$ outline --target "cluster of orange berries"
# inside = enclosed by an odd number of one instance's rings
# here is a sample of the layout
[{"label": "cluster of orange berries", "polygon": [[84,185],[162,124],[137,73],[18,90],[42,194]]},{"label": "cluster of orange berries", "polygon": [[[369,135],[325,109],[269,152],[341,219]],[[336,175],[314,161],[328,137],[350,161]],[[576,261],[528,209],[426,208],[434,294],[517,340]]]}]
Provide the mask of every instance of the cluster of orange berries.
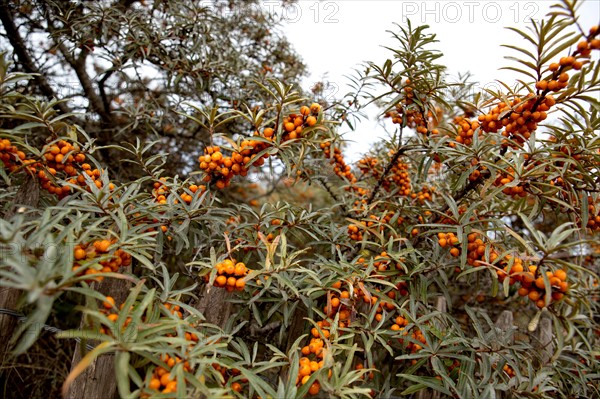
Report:
[{"label": "cluster of orange berries", "polygon": [[[253,136],[262,140],[244,139],[234,151],[232,151],[231,156],[225,156],[219,146],[209,146],[204,149],[204,154],[198,158],[200,169],[206,173],[205,181],[214,184],[219,190],[229,186],[232,178],[237,175],[246,176],[250,162],[261,152],[271,146],[270,142],[274,141],[276,132],[273,128],[267,127],[262,132],[256,131]],[[317,122],[317,116],[322,108],[319,104],[314,103],[309,107],[303,105],[300,109],[300,114],[290,114],[284,118],[282,141],[299,138],[305,128],[315,126]],[[270,154],[266,153],[252,162],[253,167],[261,167]]]},{"label": "cluster of orange berries", "polygon": [[[351,240],[357,241],[361,241],[363,240],[363,236],[362,232],[357,225],[351,223],[348,227],[348,234]],[[362,221],[361,224],[365,224],[367,222]]]},{"label": "cluster of orange berries", "polygon": [[[226,288],[229,293],[235,290],[241,291],[245,288],[246,282],[245,276],[248,276],[249,270],[243,262],[237,262],[233,259],[227,259],[214,266],[217,271],[217,276],[213,284],[216,287]],[[207,274],[204,280],[208,282],[209,278]]]},{"label": "cluster of orange berries", "polygon": [[177,377],[172,375],[165,369],[161,367],[156,367],[153,372],[152,376],[148,384],[148,389],[155,391],[159,391],[163,393],[172,393],[177,391]]},{"label": "cluster of orange berries", "polygon": [[[72,185],[87,186],[86,175],[91,179],[94,185],[98,188],[102,188],[103,184],[100,178],[102,171],[96,168],[93,169],[90,164],[84,163],[86,156],[81,152],[77,144],[72,144],[64,140],[60,140],[56,144],[46,147],[43,152],[43,159],[44,165],[39,162],[32,163],[29,167],[30,171],[36,174],[40,180],[41,187],[50,193],[56,195],[60,198],[67,196],[71,191],[71,187],[67,186],[61,186],[54,181],[60,172],[64,173],[63,179]],[[114,184],[110,183],[109,188],[114,190]]]},{"label": "cluster of orange berries", "polygon": [[[408,295],[408,284],[404,281],[398,281],[396,285],[395,289],[389,290],[385,295],[391,300],[381,300],[377,297],[363,292],[360,288],[355,289],[355,294],[358,298],[362,297],[364,303],[373,305],[377,304],[376,316],[376,320],[380,321],[384,310],[389,312],[395,309],[393,302],[396,298],[398,294],[402,296]],[[391,270],[392,265],[392,261],[388,256],[387,252],[384,251],[375,257],[373,265],[375,269],[373,272],[374,275]],[[402,274],[402,267],[400,263],[397,263],[394,270],[398,271],[394,275]],[[365,258],[360,257],[357,262],[360,265],[367,266]],[[375,292],[381,292],[377,287]],[[384,278],[383,276],[379,276],[379,278]]]},{"label": "cluster of orange berries", "polygon": [[[392,119],[392,123],[409,127],[414,129],[419,133],[425,135],[429,133],[428,126],[433,127],[437,125],[437,121],[441,119],[442,113],[442,109],[436,106],[436,116],[430,111],[427,112],[427,117],[425,118],[423,113],[418,107],[414,106],[413,107],[415,95],[410,79],[406,79],[402,90],[404,93],[404,98],[394,107],[397,109],[387,112],[384,117]],[[440,133],[434,128],[430,133],[435,134]],[[403,121],[405,117],[407,121]]]},{"label": "cluster of orange berries", "polygon": [[378,181],[380,174],[380,168],[378,168],[379,161],[377,158],[367,155],[366,154],[363,158],[358,161],[357,166],[361,172],[365,175],[370,175]]},{"label": "cluster of orange berries", "polygon": [[[76,245],[74,249],[74,257],[75,261],[72,270],[76,271],[81,267],[80,262],[86,260],[92,259],[109,253],[109,247],[117,241],[115,239],[111,240],[105,239],[102,240],[97,240],[90,244],[85,243]],[[99,262],[100,270],[93,267],[87,268],[84,273],[86,275],[91,275],[101,273],[118,272],[119,268],[129,266],[131,263],[131,255],[121,249],[116,249],[112,254],[110,258],[103,260]],[[90,281],[102,281],[103,277],[101,275]]]},{"label": "cluster of orange berries", "polygon": [[330,163],[335,166],[333,168],[335,174],[342,178],[348,180],[352,184],[356,183],[357,179],[351,169],[350,165],[346,164],[339,147],[333,147],[333,157],[331,151],[331,142],[327,142],[320,143],[320,147],[323,151],[326,158],[330,159]]},{"label": "cluster of orange berries", "polygon": [[[152,193],[154,200],[160,204],[167,204],[167,198],[169,194],[169,189],[164,183],[166,182],[166,178],[160,178],[160,181],[154,183]],[[206,190],[206,186],[202,185],[191,184],[188,188],[194,195],[199,189],[201,193]],[[190,204],[193,198],[192,195],[184,192],[180,196],[183,201],[187,204]],[[178,203],[177,198],[173,203]]]},{"label": "cluster of orange berries", "polygon": [[432,195],[435,191],[435,187],[431,187],[424,185],[419,192],[415,193],[414,192],[410,194],[411,199],[416,199],[420,204],[424,204],[427,201],[431,201],[432,199]]},{"label": "cluster of orange berries", "polygon": [[[543,91],[548,91],[557,92],[567,87],[568,85],[569,76],[567,72],[557,73],[558,68],[558,64],[552,64],[550,66],[550,70],[554,72],[552,77],[548,80],[543,80],[537,81],[535,85],[536,89]],[[552,67],[556,65],[556,69]]]},{"label": "cluster of orange berries", "polygon": [[514,377],[516,374],[515,370],[510,366],[507,364],[506,364],[503,366],[503,370],[508,376],[510,378]]},{"label": "cluster of orange berries", "polygon": [[[236,378],[241,375],[241,371],[236,368],[229,368],[222,366],[217,363],[213,363],[212,366],[215,370],[219,372],[223,378],[225,385],[231,379]],[[234,392],[241,393],[243,389],[242,383],[246,383],[249,381],[245,378],[238,378],[239,382],[237,380],[231,383],[231,388]]]},{"label": "cluster of orange berries", "polygon": [[[538,266],[532,265],[527,266],[528,271],[524,271],[523,263],[520,259],[515,257],[512,266],[509,271],[508,265],[504,267],[504,271],[498,271],[499,280],[502,281],[509,275],[511,285],[519,281],[521,286],[518,290],[518,294],[523,297],[527,296],[539,308],[546,306],[545,300],[546,288],[543,276],[536,276]],[[551,290],[551,301],[558,301],[563,298],[569,287],[566,271],[561,269],[553,271],[546,271],[546,277],[548,278]]]},{"label": "cluster of orange berries", "polygon": [[[531,93],[523,100],[516,98],[509,104],[501,102],[488,113],[478,116],[482,132],[496,132],[503,128],[502,135],[520,144],[528,140],[532,132],[536,130],[539,123],[547,118],[546,112],[557,103],[552,96],[545,95],[549,92],[557,92],[567,87],[569,78],[567,71],[571,69],[580,70],[583,65],[582,59],[590,58],[591,49],[598,49],[600,40],[594,38],[598,33],[598,26],[590,28],[589,38],[578,43],[576,51],[571,55],[561,58],[558,63],[551,63],[548,68],[552,75],[548,78],[536,82],[535,88],[542,93],[537,96]],[[460,123],[459,131],[463,131],[468,136],[469,130],[474,131],[473,124],[467,127],[468,123]],[[508,144],[503,141],[504,146]]]},{"label": "cluster of orange berries", "polygon": [[[486,247],[481,235],[477,233],[470,233],[467,237],[467,263],[468,265],[477,267],[482,265],[485,257]],[[499,254],[494,248],[490,246],[489,257],[490,262],[494,262],[499,256]]]},{"label": "cluster of orange berries", "polygon": [[[528,271],[524,271],[526,266],[524,262],[521,258],[507,255],[498,262],[502,269],[497,270],[497,275],[500,282],[503,282],[508,276],[510,285],[520,282],[521,286],[517,293],[522,296],[528,296],[537,306],[541,308],[545,306],[545,282],[542,276],[536,276],[537,266],[531,264],[526,267]],[[470,233],[467,237],[468,241],[467,248],[467,263],[475,267],[483,265],[486,251],[486,246],[479,233]],[[562,299],[568,288],[568,284],[566,281],[567,273],[563,270],[558,270],[554,272],[546,272],[550,285],[554,290],[552,293],[552,300],[556,301]],[[451,255],[455,257],[460,256],[461,250],[456,247],[459,243],[459,239],[452,233],[438,233],[438,242],[441,247],[451,246]],[[500,255],[494,248],[490,246],[489,253],[489,262],[491,263],[497,260]]]},{"label": "cluster of orange berries", "polygon": [[22,162],[24,161],[26,157],[25,153],[21,151],[15,146],[11,144],[10,140],[6,139],[2,139],[0,142],[0,159],[7,170],[12,173],[19,168],[17,161],[18,160]]},{"label": "cluster of orange berries", "polygon": [[[389,192],[393,189],[398,188],[398,195],[403,196],[409,196],[411,193],[411,181],[408,173],[409,165],[401,159],[399,157],[395,164],[391,168],[386,178],[382,183],[382,188]],[[370,175],[374,180],[379,180],[384,171],[383,167],[379,164],[378,160],[372,157],[367,156],[358,161],[358,167],[364,175]],[[395,154],[391,150],[388,154],[391,160]]]},{"label": "cluster of orange berries", "polygon": [[[495,187],[500,187],[509,184],[515,180],[514,174],[515,174],[514,170],[510,166],[504,171],[500,172],[494,182]],[[505,194],[511,196],[516,199],[518,197],[525,197],[527,194],[526,187],[526,183],[520,182],[517,186],[506,187],[501,191]]]},{"label": "cluster of orange berries", "polygon": [[[309,344],[302,347],[301,352],[302,356],[299,360],[299,366],[298,375],[296,381],[297,386],[298,384],[306,385],[311,376],[311,375],[323,367],[324,363],[323,359],[324,355],[324,339],[329,339],[330,334],[329,327],[332,325],[326,320],[316,322],[317,326],[311,329],[311,338]],[[318,394],[320,390],[320,383],[316,381],[309,387],[309,394],[314,395]],[[331,375],[331,371],[329,371],[329,378]],[[341,282],[339,282],[339,287],[341,287]]]},{"label": "cluster of orange berries", "polygon": [[[291,140],[302,137],[303,130],[308,127],[314,127],[317,123],[317,117],[322,107],[317,103],[313,103],[310,107],[306,106],[301,106],[299,114],[289,114],[283,121],[284,133],[282,137],[282,141]],[[271,138],[273,133],[271,128]]]},{"label": "cluster of orange berries", "polygon": [[596,205],[590,196],[588,199],[588,216],[589,214],[588,221],[586,227],[593,233],[600,232],[600,200],[597,200]]},{"label": "cluster of orange berries", "polygon": [[[477,233],[471,233],[467,235],[467,264],[474,267],[482,266],[485,257],[486,247],[481,235]],[[460,240],[453,232],[446,233],[440,232],[438,235],[438,244],[443,248],[449,247],[451,256],[458,257],[461,255],[461,249],[459,248]],[[489,261],[492,262],[496,260],[499,255],[497,251],[490,246]]]},{"label": "cluster of orange berries", "polygon": [[592,27],[590,30],[590,38],[585,40],[580,41],[577,45],[576,50],[572,55],[560,58],[559,63],[551,63],[548,68],[553,74],[547,79],[536,82],[536,89],[543,91],[552,91],[556,92],[568,86],[569,75],[564,71],[572,68],[574,70],[581,70],[583,66],[583,62],[580,60],[590,58],[591,54],[591,50],[596,50],[600,49],[600,39],[594,39],[593,37],[598,34],[598,27]]},{"label": "cluster of orange berries", "polygon": [[[123,309],[124,304],[120,305],[118,311],[117,309],[114,298],[110,296],[106,296],[104,301],[102,305],[103,305],[103,309],[100,310],[100,312],[107,316],[110,322],[115,323],[118,319],[119,315],[119,311]],[[109,328],[101,326],[99,330],[100,334],[106,335],[110,335],[111,333]],[[129,316],[124,323],[123,327],[127,327],[131,323],[131,319]]]},{"label": "cluster of orange berries", "polygon": [[473,170],[469,176],[469,180],[472,182],[478,181],[481,177],[482,176],[482,172],[487,170],[487,166],[483,165],[479,163],[479,159],[475,158],[471,159],[471,164],[474,168],[476,166],[477,168]]},{"label": "cluster of orange berries", "polygon": [[[178,356],[173,356],[166,354],[160,358],[166,364],[166,368],[161,366],[156,367],[152,370],[152,374],[148,383],[148,387],[151,392],[144,392],[141,397],[148,398],[156,394],[154,391],[159,391],[164,394],[176,392],[178,383],[177,377],[171,374],[172,369],[178,364],[182,364],[183,371],[190,373],[193,372],[192,368],[188,360],[183,359]],[[180,306],[165,302],[164,306],[171,314],[180,319],[184,318]],[[185,332],[185,340],[189,342],[189,347],[192,347],[199,342],[199,338],[195,333]],[[173,336],[171,333],[166,336]]]},{"label": "cluster of orange berries", "polygon": [[[421,330],[415,327],[410,334],[411,338],[419,343],[414,342],[406,340],[406,349],[412,353],[416,353],[422,349],[424,344],[426,344],[426,340]],[[398,327],[396,331],[401,331],[403,336],[408,336],[409,332],[405,331],[405,327]],[[401,344],[405,344],[405,340],[402,338],[400,338],[399,341]],[[417,363],[416,359],[412,359],[412,365]],[[397,322],[395,325],[398,326]]]},{"label": "cluster of orange berries", "polygon": [[351,317],[352,312],[352,308],[350,304],[350,292],[346,290],[342,290],[339,294],[334,291],[331,292],[327,303],[324,305],[323,310],[326,315],[333,319],[337,313],[338,314],[339,320],[339,327],[343,328],[347,327]]},{"label": "cluster of orange berries", "polygon": [[395,164],[392,167],[385,181],[383,182],[382,187],[388,192],[396,188],[398,189],[398,195],[403,196],[409,196],[411,193],[411,180],[408,171],[409,165],[400,159],[399,158]]},{"label": "cluster of orange berries", "polygon": [[[453,121],[456,126],[456,136],[454,137],[454,141],[467,146],[472,144],[473,136],[480,125],[479,122],[474,120],[472,122],[467,116],[456,116]],[[450,142],[449,144],[452,148],[455,146],[454,142]],[[481,130],[477,133],[481,135]]]},{"label": "cluster of orange berries", "polygon": [[[311,360],[309,356],[304,356],[299,359],[299,366],[298,375],[296,381],[296,385],[305,385],[310,379],[312,374],[322,368],[324,364],[323,357],[323,340],[312,338],[310,343],[307,347],[313,348],[315,352],[309,352],[309,355],[312,354],[315,360]],[[321,387],[319,381],[314,381],[307,392],[311,395],[317,395],[320,391]],[[315,353],[320,351],[320,356]],[[331,371],[329,371],[329,375],[331,375]],[[303,352],[304,354],[304,347]]]},{"label": "cluster of orange berries", "polygon": [[[505,137],[513,140],[520,144],[524,143],[537,128],[539,123],[547,118],[547,111],[556,104],[556,100],[551,96],[538,97],[531,93],[523,99],[516,97],[509,103],[501,102],[491,109],[489,113],[480,115],[478,118],[481,126],[481,130],[488,133],[494,133],[504,128],[501,134]],[[508,145],[504,141],[502,145]]]},{"label": "cluster of orange berries", "polygon": [[[148,388],[153,391],[159,391],[164,394],[176,392],[178,383],[177,378],[164,368],[159,366],[154,369],[150,380],[148,384]],[[177,364],[183,362],[183,368],[187,373],[192,371],[188,361],[184,361],[180,358],[176,356],[171,358],[167,353],[161,359],[172,369]]]},{"label": "cluster of orange berries", "polygon": [[[267,145],[265,142],[254,140],[243,140],[239,147],[238,151],[234,151],[230,157],[224,156],[218,146],[209,146],[204,149],[204,155],[199,157],[200,169],[206,172],[205,182],[213,182],[218,189],[222,189],[230,185],[231,179],[236,175],[246,176],[248,172],[247,165],[255,155],[265,149]],[[265,153],[262,157],[254,161],[254,166],[260,166],[264,164],[264,159],[269,156]]]},{"label": "cluster of orange berries", "polygon": [[[365,230],[367,228],[371,228],[374,224],[379,224],[379,231],[381,232],[391,223],[395,216],[395,212],[388,210],[386,205],[375,212],[381,211],[380,217],[372,214],[368,216],[367,220],[363,220],[358,223],[358,225],[354,224],[349,225],[348,229],[348,233],[351,238],[356,234],[359,236],[352,239],[362,241],[362,233],[359,229]],[[355,208],[352,209],[357,212],[366,210],[365,209],[367,199],[355,200]],[[398,216],[393,223],[399,226],[404,222],[404,218]]]},{"label": "cluster of orange berries", "polygon": [[348,234],[351,239],[355,241],[362,241],[363,237],[363,229],[365,232],[367,228],[372,228],[375,224],[379,224],[379,230],[383,231],[384,227],[384,223],[388,223],[391,218],[387,218],[387,216],[382,220],[375,215],[369,215],[368,219],[359,221],[358,225],[354,224],[350,224],[348,227]]},{"label": "cluster of orange berries", "polygon": [[454,257],[460,256],[461,250],[455,246],[459,245],[459,240],[454,233],[450,232],[449,233],[440,232],[438,235],[438,243],[442,248],[451,247],[450,254]]}]

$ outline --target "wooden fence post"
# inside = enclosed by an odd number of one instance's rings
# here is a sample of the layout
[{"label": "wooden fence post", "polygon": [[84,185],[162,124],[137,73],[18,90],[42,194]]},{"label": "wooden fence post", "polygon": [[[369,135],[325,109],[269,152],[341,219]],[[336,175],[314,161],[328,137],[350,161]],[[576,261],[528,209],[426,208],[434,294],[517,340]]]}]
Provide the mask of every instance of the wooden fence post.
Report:
[{"label": "wooden fence post", "polygon": [[538,329],[539,330],[538,335],[539,343],[541,352],[542,364],[546,364],[552,357],[554,352],[553,335],[552,327],[552,323],[551,318],[542,316],[539,322]]},{"label": "wooden fence post", "polygon": [[513,328],[514,324],[514,319],[512,311],[504,310],[499,316],[495,323],[495,326],[505,332],[506,332]]},{"label": "wooden fence post", "polygon": [[203,290],[202,296],[194,307],[202,313],[206,319],[206,322],[216,325],[223,328],[231,315],[232,309],[232,305],[228,300],[230,297],[229,293],[224,289],[211,286],[207,284]]},{"label": "wooden fence post", "polygon": [[[28,175],[15,196],[14,205],[10,210],[9,208],[3,217],[6,221],[14,216],[20,206],[28,208],[36,207],[39,201],[39,186],[37,180]],[[12,338],[18,321],[14,316],[0,314],[0,355],[3,363],[11,357],[10,355]],[[14,311],[18,311],[17,305],[22,291],[10,288],[3,287],[0,290],[0,308]],[[15,251],[20,251],[24,248],[14,248]]]},{"label": "wooden fence post", "polygon": [[[115,362],[113,353],[108,353],[97,358],[91,365],[74,380],[69,390],[68,399],[107,399],[118,398],[118,394],[115,375],[114,362]],[[110,278],[106,278],[98,285],[98,291],[105,295],[114,297],[116,305],[122,303],[127,299],[129,291],[128,287],[130,283],[126,280]],[[85,342],[81,341],[76,344],[74,355],[72,360],[71,371],[79,363],[85,354],[84,347]],[[86,328],[85,321],[83,317],[79,328]],[[126,270],[131,270],[129,266]]]}]

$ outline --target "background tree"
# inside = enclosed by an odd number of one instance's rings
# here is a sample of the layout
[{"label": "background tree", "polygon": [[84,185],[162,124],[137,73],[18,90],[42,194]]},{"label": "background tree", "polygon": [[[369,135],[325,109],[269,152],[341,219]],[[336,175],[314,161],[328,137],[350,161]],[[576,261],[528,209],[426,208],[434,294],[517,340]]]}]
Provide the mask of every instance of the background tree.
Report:
[{"label": "background tree", "polygon": [[[305,72],[305,67],[279,29],[280,16],[269,12],[256,1],[246,2],[242,5],[231,2],[139,1],[2,1],[0,16],[3,29],[0,48],[11,49],[15,70],[37,75],[27,85],[27,92],[64,100],[54,106],[62,114],[70,114],[70,119],[85,129],[97,145],[104,146],[125,142],[133,143],[135,138],[158,140],[163,151],[172,153],[168,167],[173,172],[181,172],[199,154],[199,143],[207,144],[210,140],[209,131],[181,114],[193,104],[200,107],[214,107],[221,112],[237,109],[243,104],[253,107],[264,99],[255,82],[274,77],[293,85]],[[249,126],[239,122],[222,128],[233,134],[245,134]],[[103,149],[103,158],[113,160],[119,155]],[[131,169],[113,168],[117,176],[132,173]],[[72,114],[84,112],[85,117]]]}]

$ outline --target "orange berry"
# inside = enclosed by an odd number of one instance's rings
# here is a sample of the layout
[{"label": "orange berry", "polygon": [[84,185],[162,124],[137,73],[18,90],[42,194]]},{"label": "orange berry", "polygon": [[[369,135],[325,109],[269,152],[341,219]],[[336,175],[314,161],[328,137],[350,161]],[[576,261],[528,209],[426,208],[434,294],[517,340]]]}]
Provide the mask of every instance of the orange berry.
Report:
[{"label": "orange berry", "polygon": [[559,279],[564,282],[567,278],[567,274],[565,270],[559,269],[554,272],[554,276],[558,278]]},{"label": "orange berry", "polygon": [[311,369],[310,364],[304,364],[300,367],[299,371],[299,375],[302,377],[305,376],[309,376],[311,373]]},{"label": "orange berry", "polygon": [[150,380],[149,387],[150,389],[157,390],[161,387],[161,383],[159,379],[155,378],[153,378]]},{"label": "orange berry", "polygon": [[544,299],[540,299],[536,302],[536,306],[541,309],[541,308],[545,307],[545,301]]},{"label": "orange berry", "polygon": [[316,372],[319,368],[318,363],[314,361],[312,361],[309,363],[310,369],[311,367],[311,372]]},{"label": "orange berry", "polygon": [[110,241],[106,240],[102,240],[94,242],[94,246],[98,252],[104,253],[107,252],[110,245]]},{"label": "orange berry", "polygon": [[310,108],[306,106],[302,106],[300,109],[300,114],[304,116],[308,116],[310,113]]},{"label": "orange berry", "polygon": [[218,287],[224,287],[227,283],[227,277],[223,275],[219,275],[215,280],[215,285]]},{"label": "orange berry", "polygon": [[535,286],[540,289],[544,289],[545,287],[545,285],[543,277],[538,277],[535,281]]},{"label": "orange berry", "polygon": [[113,297],[109,296],[108,295],[103,303],[103,307],[106,309],[111,309],[114,307],[115,303],[115,301]]},{"label": "orange berry", "polygon": [[535,84],[536,89],[544,91],[545,90],[548,88],[548,82],[544,80],[536,82],[536,86]]},{"label": "orange berry", "polygon": [[296,127],[293,122],[288,122],[284,124],[284,127],[285,131],[290,132],[294,131],[296,128]]},{"label": "orange berry", "polygon": [[240,383],[236,382],[235,382],[231,384],[231,387],[233,391],[238,392],[238,393],[242,391],[242,387]]},{"label": "orange berry", "polygon": [[83,249],[79,248],[77,248],[74,252],[74,256],[76,260],[81,260],[85,258],[86,257],[86,253]]},{"label": "orange berry", "polygon": [[530,300],[534,301],[534,302],[540,299],[541,295],[539,291],[538,291],[532,290],[534,291],[529,292],[528,296]]},{"label": "orange berry", "polygon": [[236,264],[234,270],[234,274],[237,276],[243,276],[246,274],[247,270],[247,269],[244,263],[240,262]]},{"label": "orange berry", "polygon": [[320,385],[318,382],[314,382],[309,389],[309,394],[313,395],[317,395],[319,393],[320,389]]},{"label": "orange berry", "polygon": [[235,287],[239,290],[243,290],[245,286],[246,282],[245,283],[244,279],[237,279],[235,285]]},{"label": "orange berry", "polygon": [[172,379],[170,373],[166,372],[160,377],[160,381],[162,385],[166,387]]},{"label": "orange berry", "polygon": [[235,273],[236,267],[233,263],[234,262],[229,262],[225,263],[225,269],[224,269],[227,274],[231,275]]}]

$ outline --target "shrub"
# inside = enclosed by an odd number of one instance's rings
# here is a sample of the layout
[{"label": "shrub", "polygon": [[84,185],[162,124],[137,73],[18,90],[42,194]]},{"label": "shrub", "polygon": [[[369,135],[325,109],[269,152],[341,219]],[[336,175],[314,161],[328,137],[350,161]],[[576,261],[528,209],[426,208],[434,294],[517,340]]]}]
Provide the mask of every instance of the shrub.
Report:
[{"label": "shrub", "polygon": [[[0,223],[2,306],[5,332],[13,328],[15,311],[25,314],[11,338],[11,354],[27,353],[50,321],[72,312],[82,316],[56,335],[67,345],[77,339],[71,369],[61,389],[66,397],[180,397],[388,397],[416,395],[459,397],[593,397],[598,395],[598,266],[600,218],[599,62],[600,34],[598,26],[580,30],[575,1],[562,1],[544,21],[532,21],[530,31],[512,30],[527,46],[506,46],[517,54],[509,68],[521,74],[521,79],[501,92],[474,92],[472,82],[449,83],[427,26],[397,26],[396,45],[383,65],[370,63],[355,77],[356,91],[326,108],[297,92],[292,84],[269,78],[254,82],[257,94],[233,109],[191,103],[170,110],[185,118],[184,126],[207,132],[208,138],[191,172],[168,167],[173,155],[161,150],[163,143],[132,135],[122,144],[101,141],[101,125],[80,126],[59,100],[46,101],[21,90],[36,75],[18,72],[3,58],[0,68],[0,92],[3,219]],[[381,119],[396,129],[390,138],[379,143],[354,165],[346,161],[339,124],[352,124],[370,102],[381,106]]]}]

